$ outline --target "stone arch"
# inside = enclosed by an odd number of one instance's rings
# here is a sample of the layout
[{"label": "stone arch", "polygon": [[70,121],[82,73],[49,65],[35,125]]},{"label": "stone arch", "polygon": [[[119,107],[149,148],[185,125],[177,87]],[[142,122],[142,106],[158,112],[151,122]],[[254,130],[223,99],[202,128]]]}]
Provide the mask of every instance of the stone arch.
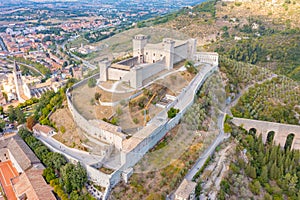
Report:
[{"label": "stone arch", "polygon": [[295,137],[295,134],[293,133],[291,133],[287,136],[286,141],[284,147],[285,150],[290,150],[292,147],[293,141]]},{"label": "stone arch", "polygon": [[257,129],[255,128],[250,128],[249,130],[249,134],[253,135],[254,137],[257,133]]},{"label": "stone arch", "polygon": [[268,144],[272,144],[274,142],[275,132],[276,131],[269,131],[267,134],[266,143]]}]

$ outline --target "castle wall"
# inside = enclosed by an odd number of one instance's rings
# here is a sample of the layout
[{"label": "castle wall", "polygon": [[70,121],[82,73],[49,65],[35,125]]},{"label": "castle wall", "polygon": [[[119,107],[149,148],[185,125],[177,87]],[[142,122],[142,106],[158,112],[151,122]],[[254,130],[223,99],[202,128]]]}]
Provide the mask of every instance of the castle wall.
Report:
[{"label": "castle wall", "polygon": [[166,52],[159,49],[154,49],[145,47],[144,52],[144,61],[147,63],[153,63],[163,59],[163,57],[167,56],[166,55]]},{"label": "castle wall", "polygon": [[99,63],[99,68],[100,72],[99,79],[100,81],[104,82],[108,80],[108,69],[111,64],[109,61],[103,61]]},{"label": "castle wall", "polygon": [[138,64],[138,57],[136,56],[125,60],[123,60],[117,63],[117,64],[124,65],[132,67],[137,64]]},{"label": "castle wall", "polygon": [[189,47],[188,43],[186,43],[184,44],[174,48],[174,64],[186,59],[189,57],[188,51]]},{"label": "castle wall", "polygon": [[145,64],[141,66],[137,67],[131,69],[130,72],[123,77],[123,81],[129,81],[131,87],[136,88],[142,87],[143,83],[144,80],[160,72],[165,69],[164,60],[162,60],[152,64]]},{"label": "castle wall", "polygon": [[[121,152],[121,162],[124,164],[122,168],[124,170],[128,168],[132,167],[152,148],[165,136],[165,134],[177,125],[182,117],[190,106],[194,103],[194,96],[192,96],[192,97],[185,107],[184,109],[180,110],[180,112],[173,118],[166,122],[166,123],[156,127],[148,137],[143,139],[132,151],[128,152]],[[202,77],[203,73],[198,73],[197,75],[191,82],[187,87],[177,98],[177,99],[181,99],[185,96],[185,92],[193,87],[193,94],[197,94],[196,93],[204,82],[210,76],[218,69],[217,66],[213,66],[205,75],[206,76]],[[175,105],[176,101],[174,101],[165,109],[167,110]],[[164,111],[163,111],[156,116],[163,115]]]},{"label": "castle wall", "polygon": [[214,65],[218,65],[218,53],[212,52],[197,52],[194,56],[194,60],[197,62],[209,63],[210,64]]},{"label": "castle wall", "polygon": [[[73,116],[73,118],[77,125],[79,127],[89,135],[92,137],[99,139],[110,144],[113,144],[116,148],[121,149],[122,147],[122,141],[125,137],[125,135],[119,134],[117,135],[108,131],[101,129],[93,124],[92,125],[93,120],[88,121],[88,120],[83,117],[77,110],[74,106],[71,99],[71,93],[69,93],[69,88],[66,93],[67,93],[67,100],[69,109]],[[89,78],[94,78],[99,77],[99,73],[95,75],[81,81],[80,82],[73,85],[73,89],[80,86],[84,84],[88,81]]]},{"label": "castle wall", "polygon": [[128,71],[122,70],[113,68],[109,67],[111,68],[108,68],[108,79],[111,80],[122,80],[124,76],[128,73],[130,72]]},{"label": "castle wall", "polygon": [[95,168],[87,165],[84,165],[85,170],[86,169],[89,180],[103,187],[109,187],[110,183],[110,178],[111,178],[109,174],[106,174]]},{"label": "castle wall", "polygon": [[189,54],[189,59],[193,59],[194,54],[196,54],[196,50],[197,46],[196,48],[197,42],[197,40],[193,38],[189,39],[188,43],[189,49],[188,56]]},{"label": "castle wall", "polygon": [[[103,187],[108,187],[110,182],[110,175],[106,174],[95,168],[84,163],[81,163],[82,166],[86,169],[87,173],[88,179]],[[74,164],[75,164],[80,161],[66,153],[62,151],[58,150],[42,140],[41,140],[51,151],[59,153],[65,156],[68,161]],[[99,162],[101,161],[100,159]]]}]

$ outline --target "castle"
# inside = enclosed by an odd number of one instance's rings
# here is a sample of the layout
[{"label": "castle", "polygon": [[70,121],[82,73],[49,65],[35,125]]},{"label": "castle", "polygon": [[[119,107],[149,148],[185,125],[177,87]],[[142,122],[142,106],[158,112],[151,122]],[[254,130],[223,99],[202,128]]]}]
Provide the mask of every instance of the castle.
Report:
[{"label": "castle", "polygon": [[104,61],[100,63],[100,81],[103,82],[110,80],[120,81],[128,82],[131,87],[136,89],[142,87],[145,80],[150,77],[164,70],[172,70],[174,65],[175,64],[187,59],[192,59],[196,52],[196,39],[182,40],[176,40],[168,38],[164,38],[162,42],[157,44],[152,44],[148,43],[148,38],[144,35],[136,35],[133,39],[133,57],[119,62],[112,64],[108,61]]},{"label": "castle", "polygon": [[[196,52],[196,39],[191,39],[183,41],[166,38],[160,43],[156,44],[149,44],[146,36],[142,35],[138,35],[133,38],[133,57],[113,64],[107,60],[100,63],[100,72],[75,84],[66,91],[68,106],[75,122],[80,129],[90,138],[96,139],[100,142],[107,145],[105,150],[103,159],[94,165],[84,164],[86,168],[89,179],[101,186],[106,188],[102,199],[107,199],[112,188],[123,179],[126,183],[133,172],[133,166],[152,148],[164,137],[166,133],[176,126],[186,111],[194,103],[194,96],[208,77],[218,70],[218,54],[214,52]],[[190,60],[195,62],[195,66],[201,65],[200,70],[190,82],[160,113],[155,116],[141,129],[129,137],[121,131],[122,127],[118,127],[98,119],[85,119],[73,104],[73,90],[81,86],[87,84],[88,80],[92,78],[99,79],[100,83],[110,80],[127,82],[129,86],[136,89],[140,89],[145,86],[150,78],[165,73],[165,71],[172,71],[175,64],[185,60]],[[172,107],[181,110],[174,118],[169,119],[167,115],[167,110]],[[110,174],[106,174],[96,169],[98,166],[105,166],[115,171]],[[61,152],[67,157],[71,157]]]}]

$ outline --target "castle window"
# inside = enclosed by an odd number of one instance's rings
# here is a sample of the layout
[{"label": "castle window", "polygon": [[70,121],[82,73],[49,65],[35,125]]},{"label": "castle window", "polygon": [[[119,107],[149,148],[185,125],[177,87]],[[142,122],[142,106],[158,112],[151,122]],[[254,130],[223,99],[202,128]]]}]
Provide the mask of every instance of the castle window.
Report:
[{"label": "castle window", "polygon": [[153,56],[155,56],[155,53],[153,53]]},{"label": "castle window", "polygon": [[146,55],[148,55],[148,52],[146,52]]}]

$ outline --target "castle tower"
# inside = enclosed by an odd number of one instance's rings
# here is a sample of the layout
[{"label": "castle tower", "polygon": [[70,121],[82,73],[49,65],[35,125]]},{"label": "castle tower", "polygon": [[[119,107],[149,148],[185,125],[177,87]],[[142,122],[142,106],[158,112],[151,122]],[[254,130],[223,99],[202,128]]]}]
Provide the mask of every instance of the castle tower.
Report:
[{"label": "castle tower", "polygon": [[197,40],[193,38],[192,38],[188,40],[189,46],[188,58],[191,59],[193,59],[196,52]]},{"label": "castle tower", "polygon": [[171,40],[173,39],[168,38],[164,38],[163,41],[164,45],[165,57],[166,62],[166,66],[168,70],[173,69],[174,59],[174,55],[175,41]]},{"label": "castle tower", "polygon": [[134,57],[138,56],[138,63],[144,63],[144,47],[146,46],[147,42],[147,36],[143,35],[136,35],[133,39],[133,57]]},{"label": "castle tower", "polygon": [[100,81],[103,82],[107,81],[108,79],[108,68],[111,66],[111,62],[107,60],[103,61],[102,60],[99,64],[100,72]]}]

